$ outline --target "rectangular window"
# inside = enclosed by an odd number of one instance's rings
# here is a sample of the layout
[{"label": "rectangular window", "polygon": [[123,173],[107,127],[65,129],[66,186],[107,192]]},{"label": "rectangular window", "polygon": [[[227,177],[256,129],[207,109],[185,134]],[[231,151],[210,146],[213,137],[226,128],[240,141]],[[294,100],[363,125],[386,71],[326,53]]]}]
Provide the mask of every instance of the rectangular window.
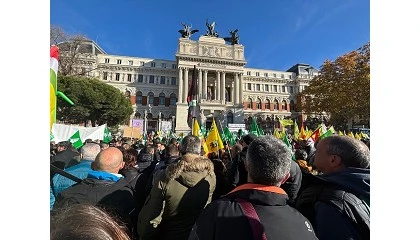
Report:
[{"label": "rectangular window", "polygon": [[268,77],[268,73],[264,73],[264,76],[267,77]]},{"label": "rectangular window", "polygon": [[284,74],[281,74],[281,78],[284,78]]},{"label": "rectangular window", "polygon": [[256,84],[256,91],[260,91],[260,84]]},{"label": "rectangular window", "polygon": [[133,61],[131,60],[128,61],[129,65],[133,65]]},{"label": "rectangular window", "polygon": [[293,93],[293,87],[291,85],[289,88],[289,93]]},{"label": "rectangular window", "polygon": [[176,69],[176,64],[172,64],[172,69]]},{"label": "rectangular window", "polygon": [[273,73],[273,77],[277,77],[276,73]]},{"label": "rectangular window", "polygon": [[265,84],[265,91],[267,91],[268,93],[269,89],[269,85],[267,84]]},{"label": "rectangular window", "polygon": [[142,61],[140,61],[140,66],[144,66],[144,62]]},{"label": "rectangular window", "polygon": [[121,64],[122,60],[121,59],[117,59],[117,64]]},{"label": "rectangular window", "polygon": [[277,86],[278,85],[273,85],[273,92],[277,92],[278,91]]},{"label": "rectangular window", "polygon": [[251,83],[247,83],[247,89],[250,90],[251,90]]},{"label": "rectangular window", "polygon": [[160,79],[160,84],[165,84],[166,82],[166,77],[165,76],[161,76]]},{"label": "rectangular window", "polygon": [[282,91],[284,94],[285,90],[285,86],[282,86]]},{"label": "rectangular window", "polygon": [[172,77],[171,80],[171,85],[176,85],[176,77]]},{"label": "rectangular window", "polygon": [[155,63],[153,61],[151,64],[151,67],[155,67]]},{"label": "rectangular window", "polygon": [[256,76],[259,76],[259,72],[256,72]]},{"label": "rectangular window", "polygon": [[289,75],[289,79],[292,79],[292,75]]},{"label": "rectangular window", "polygon": [[150,76],[149,77],[149,83],[154,83],[154,76],[152,75]]},{"label": "rectangular window", "polygon": [[251,74],[251,72],[249,71],[247,71],[247,75],[250,76]]},{"label": "rectangular window", "polygon": [[138,82],[141,83],[143,82],[143,75],[139,74],[138,77]]},{"label": "rectangular window", "polygon": [[127,81],[130,82],[132,81],[132,74],[127,74]]},{"label": "rectangular window", "polygon": [[120,73],[116,73],[116,77],[115,80],[118,81],[120,80]]},{"label": "rectangular window", "polygon": [[110,58],[109,60],[109,58],[105,58],[105,63],[109,63]]},{"label": "rectangular window", "polygon": [[103,80],[108,80],[108,73],[107,72],[103,72]]},{"label": "rectangular window", "polygon": [[163,63],[161,64],[162,68],[166,68],[166,63]]}]

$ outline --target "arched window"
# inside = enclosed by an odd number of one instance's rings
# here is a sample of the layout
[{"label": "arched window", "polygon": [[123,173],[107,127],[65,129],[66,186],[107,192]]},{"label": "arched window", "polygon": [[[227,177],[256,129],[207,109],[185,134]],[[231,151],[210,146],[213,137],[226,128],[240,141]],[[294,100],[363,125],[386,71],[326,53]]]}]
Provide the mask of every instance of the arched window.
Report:
[{"label": "arched window", "polygon": [[136,94],[136,104],[142,104],[142,92],[140,91],[139,90]]},{"label": "arched window", "polygon": [[227,115],[227,123],[233,123],[233,113],[231,112],[230,111]]},{"label": "arched window", "polygon": [[262,107],[261,103],[261,99],[257,99],[257,107],[255,108],[260,109],[261,109],[261,105]]},{"label": "arched window", "polygon": [[265,101],[265,109],[270,109],[270,101],[271,100],[267,99]]},{"label": "arched window", "polygon": [[247,108],[250,109],[252,108],[252,100],[253,99],[249,98],[247,104]]},{"label": "arched window", "polygon": [[176,96],[177,95],[173,93],[171,94],[170,95],[170,105],[176,105],[176,100],[177,102]]},{"label": "arched window", "polygon": [[160,93],[159,96],[159,105],[165,105],[165,94],[164,93]]},{"label": "arched window", "polygon": [[282,110],[286,110],[287,108],[287,106],[286,108],[287,104],[285,100],[283,100],[282,103]]},{"label": "arched window", "polygon": [[291,100],[290,103],[290,111],[295,111],[295,104],[293,100]]},{"label": "arched window", "polygon": [[161,113],[160,114],[161,119],[164,119],[164,115],[165,114]]},{"label": "arched window", "polygon": [[154,102],[154,93],[153,92],[149,92],[148,95],[148,104],[153,104]]},{"label": "arched window", "polygon": [[274,102],[274,108],[275,110],[279,110],[279,103],[277,99],[275,99]]}]

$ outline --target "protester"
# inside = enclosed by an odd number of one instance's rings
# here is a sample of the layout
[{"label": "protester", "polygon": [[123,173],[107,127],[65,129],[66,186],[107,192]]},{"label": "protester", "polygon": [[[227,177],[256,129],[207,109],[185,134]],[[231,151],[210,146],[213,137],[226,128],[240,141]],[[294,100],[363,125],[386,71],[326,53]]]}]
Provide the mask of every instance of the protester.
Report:
[{"label": "protester", "polygon": [[311,221],[319,239],[369,239],[370,231],[370,170],[368,169],[370,164],[370,155],[369,148],[362,142],[356,139],[346,136],[333,135],[323,139],[317,144],[317,148],[315,156],[314,165],[323,174],[314,177],[314,180],[308,188],[303,190],[299,196],[296,203],[296,208]]},{"label": "protester", "polygon": [[166,169],[158,174],[155,179],[151,192],[140,213],[138,221],[138,234],[140,239],[164,239],[183,240],[188,239],[189,234],[194,223],[201,212],[207,204],[211,202],[213,192],[214,192],[216,181],[213,164],[210,160],[199,155],[201,146],[200,138],[190,135],[184,138],[181,144],[182,157],[178,162],[168,165]]},{"label": "protester", "polygon": [[188,239],[194,240],[219,239],[227,239],[231,240],[238,239],[244,240],[259,239],[264,239],[263,234],[266,239],[317,239],[311,226],[308,220],[304,217],[295,209],[287,205],[287,194],[280,186],[288,179],[289,175],[291,161],[291,156],[289,148],[283,143],[274,137],[269,135],[265,136],[256,137],[250,144],[247,151],[245,165],[248,170],[248,183],[239,186],[224,197],[209,204],[201,214],[193,228]]},{"label": "protester", "polygon": [[81,204],[77,205],[72,205],[51,215],[50,222],[50,240],[76,240],[80,239],[99,240],[109,239],[110,240],[128,240],[132,239],[130,230],[126,228],[124,224],[119,221],[118,217],[106,212],[104,209],[95,206],[91,204]]},{"label": "protester", "polygon": [[[73,148],[72,144],[68,141],[62,141],[57,144],[56,154],[55,155],[50,157],[50,163],[60,169],[64,170],[64,169],[75,165],[79,163],[80,159],[80,154],[77,150]],[[52,179],[54,175],[57,172],[53,169],[51,169],[50,172],[50,179]]]}]

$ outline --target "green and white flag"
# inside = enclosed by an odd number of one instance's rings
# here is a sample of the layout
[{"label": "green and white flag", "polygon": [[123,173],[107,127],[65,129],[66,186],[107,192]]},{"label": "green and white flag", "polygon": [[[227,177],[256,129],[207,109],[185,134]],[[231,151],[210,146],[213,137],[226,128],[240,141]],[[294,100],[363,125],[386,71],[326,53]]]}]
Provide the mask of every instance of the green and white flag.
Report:
[{"label": "green and white flag", "polygon": [[50,142],[53,138],[54,140],[54,136],[52,132],[50,132]]},{"label": "green and white flag", "polygon": [[320,135],[320,139],[323,139],[334,134],[335,132],[334,128],[332,125],[321,137]]},{"label": "green and white flag", "polygon": [[111,142],[112,138],[111,133],[107,127],[105,127],[104,130],[104,135],[103,142],[107,143]]},{"label": "green and white flag", "polygon": [[69,140],[73,147],[77,149],[81,147],[82,145],[83,147],[83,143],[80,137],[80,133],[78,129],[77,132],[76,132],[71,136]]}]

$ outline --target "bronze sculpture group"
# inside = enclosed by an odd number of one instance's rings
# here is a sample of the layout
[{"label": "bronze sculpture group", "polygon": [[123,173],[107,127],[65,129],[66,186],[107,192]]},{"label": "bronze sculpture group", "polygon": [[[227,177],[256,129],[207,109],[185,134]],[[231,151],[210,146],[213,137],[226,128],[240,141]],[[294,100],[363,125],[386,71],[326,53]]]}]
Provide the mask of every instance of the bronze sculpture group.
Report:
[{"label": "bronze sculpture group", "polygon": [[[181,23],[184,27],[185,28],[178,31],[181,35],[182,38],[189,38],[195,33],[200,31],[196,29],[192,30],[192,25],[188,25],[184,23]],[[213,21],[210,25],[207,18],[206,22],[206,26],[207,28],[205,36],[214,37],[219,37],[218,33],[215,30],[216,23],[214,22]],[[229,31],[230,37],[228,37],[222,38],[226,41],[231,43],[231,45],[239,44],[239,42],[238,29],[236,29],[232,31]]]}]

